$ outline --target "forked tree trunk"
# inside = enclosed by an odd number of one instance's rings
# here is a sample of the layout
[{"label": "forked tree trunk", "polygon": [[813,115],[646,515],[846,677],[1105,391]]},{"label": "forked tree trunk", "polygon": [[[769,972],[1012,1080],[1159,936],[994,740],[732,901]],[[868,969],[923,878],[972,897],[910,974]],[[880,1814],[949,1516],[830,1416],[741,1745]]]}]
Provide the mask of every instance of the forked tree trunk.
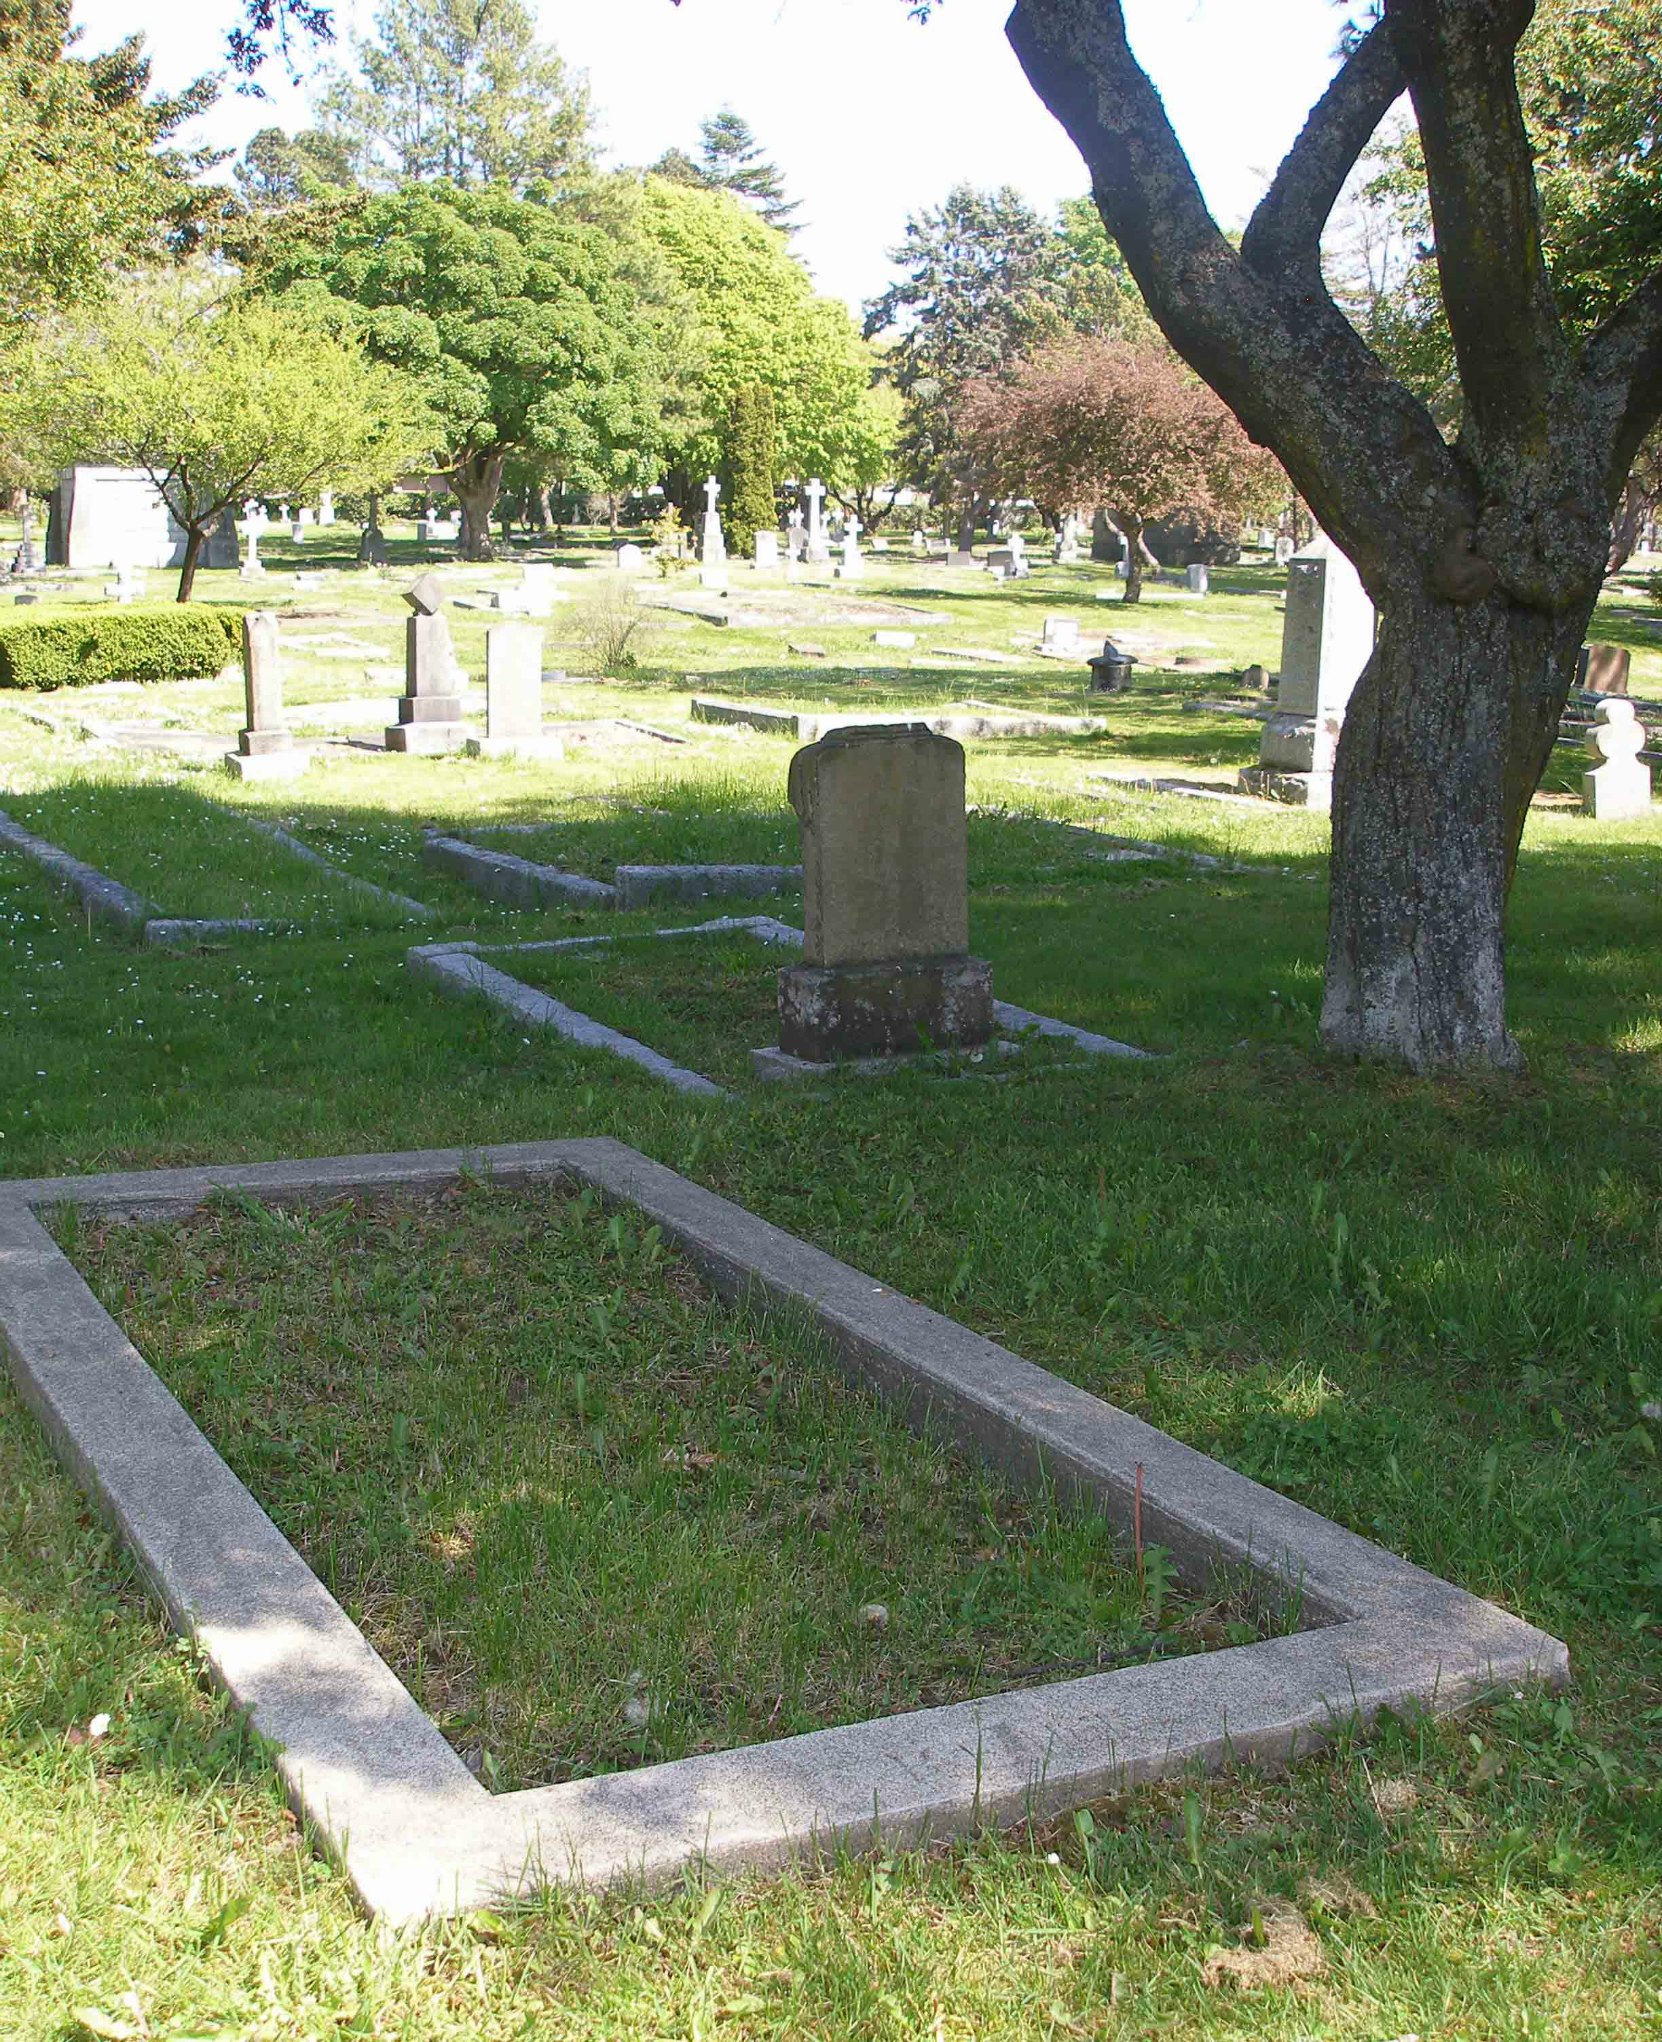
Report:
[{"label": "forked tree trunk", "polygon": [[1138,604],[1142,595],[1145,554],[1142,523],[1138,520],[1117,516],[1116,521],[1127,545],[1125,588],[1123,601],[1128,604]]},{"label": "forked tree trunk", "polygon": [[1548,616],[1494,598],[1466,604],[1397,595],[1383,603],[1376,652],[1350,700],[1336,766],[1328,955],[1321,1034],[1340,1053],[1391,1057],[1421,1071],[1478,1063],[1510,1068],[1523,1062],[1505,1016],[1504,927],[1508,890],[1531,795],[1552,747],[1592,602]]},{"label": "forked tree trunk", "polygon": [[192,597],[195,578],[206,536],[203,528],[194,525],[187,527],[186,546],[176,598],[179,604],[188,603]]},{"label": "forked tree trunk", "polygon": [[459,544],[459,557],[471,561],[487,561],[495,558],[490,521],[501,487],[504,459],[499,455],[480,455],[472,457],[452,471],[448,478],[462,510]]}]

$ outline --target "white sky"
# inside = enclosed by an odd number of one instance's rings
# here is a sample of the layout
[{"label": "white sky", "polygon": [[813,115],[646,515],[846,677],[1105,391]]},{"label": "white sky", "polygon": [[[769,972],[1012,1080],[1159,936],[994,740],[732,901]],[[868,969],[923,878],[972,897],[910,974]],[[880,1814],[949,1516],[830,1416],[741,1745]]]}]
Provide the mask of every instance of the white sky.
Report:
[{"label": "white sky", "polygon": [[[1002,36],[1009,0],[950,0],[927,28],[908,21],[902,0],[681,0],[538,0],[541,32],[588,74],[610,160],[644,164],[673,144],[692,149],[700,119],[729,103],[748,120],[804,208],[797,246],[826,291],[859,304],[890,280],[886,257],[911,213],[938,202],[955,182],[1014,186],[1043,209],[1087,189],[1082,161],[1027,85]],[[1134,46],[1160,88],[1210,201],[1225,228],[1241,224],[1330,76],[1339,16],[1330,0],[1126,0]],[[75,15],[93,49],[141,31],[154,55],[157,85],[170,89],[219,64],[236,0],[76,0]],[[237,147],[260,125],[305,126],[307,96],[270,64],[267,102],[228,93],[200,126],[200,139]],[[342,46],[350,28],[367,29],[376,0],[336,0]]]}]

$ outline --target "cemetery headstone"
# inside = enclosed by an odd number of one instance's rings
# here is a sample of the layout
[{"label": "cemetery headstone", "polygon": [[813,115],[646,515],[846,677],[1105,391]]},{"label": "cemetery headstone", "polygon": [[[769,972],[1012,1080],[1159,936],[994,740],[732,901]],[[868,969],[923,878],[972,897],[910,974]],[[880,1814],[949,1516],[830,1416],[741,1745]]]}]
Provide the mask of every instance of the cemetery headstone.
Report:
[{"label": "cemetery headstone", "polygon": [[45,550],[36,532],[32,500],[26,491],[23,500],[21,519],[21,542],[16,561],[17,571],[25,574],[39,572],[46,564]]},{"label": "cemetery headstone", "polygon": [[810,480],[805,493],[809,506],[806,559],[809,564],[824,564],[831,560],[830,548],[823,515],[824,501],[827,493],[824,485],[817,477]]},{"label": "cemetery headstone", "polygon": [[914,531],[911,542],[911,549],[914,555],[927,555],[929,548],[929,543],[922,529]]},{"label": "cemetery headstone", "polygon": [[303,543],[307,536],[310,525],[296,517],[290,524],[290,537],[296,543]]},{"label": "cemetery headstone", "polygon": [[1026,550],[1026,541],[1019,531],[1012,530],[1008,537],[1008,549],[1010,556],[1009,567],[1011,578],[1015,579],[1028,578],[1030,571]]},{"label": "cemetery headstone", "polygon": [[644,550],[637,544],[627,541],[616,549],[616,566],[620,572],[638,573],[644,570],[647,564],[647,558]]},{"label": "cemetery headstone", "polygon": [[1628,648],[1610,644],[1589,644],[1582,647],[1578,656],[1577,685],[1581,691],[1609,695],[1625,695],[1629,693],[1631,654]]},{"label": "cemetery headstone", "polygon": [[443,591],[435,576],[428,572],[404,596],[413,614],[407,621],[405,691],[398,704],[398,723],[385,729],[385,749],[427,755],[452,751],[465,739],[462,694],[464,679],[457,667],[447,620],[443,613]]},{"label": "cemetery headstone", "polygon": [[336,520],[334,492],[326,489],[320,492],[320,499],[317,514],[317,523],[321,526],[328,527],[333,525]]},{"label": "cemetery headstone", "polygon": [[1046,654],[1061,656],[1076,655],[1080,649],[1081,635],[1078,620],[1070,616],[1054,615],[1043,619],[1041,647]]},{"label": "cemetery headstone", "polygon": [[805,558],[808,542],[808,531],[798,512],[793,512],[787,531],[786,540],[788,560],[793,563],[799,562]]},{"label": "cemetery headstone", "polygon": [[861,579],[864,574],[864,564],[858,544],[862,526],[858,517],[851,514],[845,519],[841,562],[837,569],[838,579],[849,581]]},{"label": "cemetery headstone", "polygon": [[1240,791],[1322,810],[1331,808],[1333,770],[1345,713],[1352,693],[1373,652],[1375,611],[1350,560],[1320,533],[1310,547],[1290,561],[1276,711],[1263,726],[1259,766],[1240,774]]},{"label": "cemetery headstone", "polygon": [[1292,539],[1285,535],[1277,535],[1274,541],[1274,559],[1277,567],[1287,566],[1294,555],[1294,545]]},{"label": "cemetery headstone", "polygon": [[1076,514],[1070,512],[1063,519],[1059,529],[1055,547],[1055,565],[1076,565],[1080,558],[1080,521]]},{"label": "cemetery headstone", "polygon": [[1111,524],[1105,512],[1099,509],[1092,516],[1091,559],[1098,564],[1111,564],[1121,559],[1124,545],[1123,537]]},{"label": "cemetery headstone", "polygon": [[378,522],[373,522],[364,529],[357,551],[357,560],[360,565],[380,567],[388,564],[388,553],[387,542]]},{"label": "cemetery headstone", "polygon": [[562,758],[563,746],[557,735],[544,735],[542,716],[542,676],[543,632],[531,623],[493,625],[486,632],[486,733],[483,739],[469,739],[465,748],[471,755],[492,757],[513,756]]},{"label": "cemetery headstone", "polygon": [[1633,703],[1624,696],[1612,695],[1600,703],[1583,743],[1586,754],[1599,763],[1582,776],[1582,799],[1585,812],[1598,820],[1621,820],[1649,815],[1652,808],[1651,768],[1639,757],[1647,738]]},{"label": "cemetery headstone", "polygon": [[907,1054],[928,1047],[981,1048],[991,1037],[994,1017],[990,966],[969,956],[964,749],[919,724],[845,727],[798,752],[790,768],[789,799],[800,819],[804,875],[804,961],[781,972],[779,983],[780,1049],[810,1063]]},{"label": "cemetery headstone", "polygon": [[241,565],[241,553],[235,518],[227,507],[205,540],[200,563],[208,570],[235,570]]},{"label": "cemetery headstone", "polygon": [[309,753],[295,750],[292,736],[284,721],[279,615],[271,611],[245,612],[242,622],[242,651],[247,725],[239,733],[237,750],[224,756],[225,769],[235,777],[247,780],[287,779],[305,771],[310,763]]},{"label": "cemetery headstone", "polygon": [[761,571],[777,571],[781,563],[779,534],[777,530],[757,530],[754,536],[754,566]]},{"label": "cemetery headstone", "polygon": [[1186,571],[1186,584],[1190,593],[1200,595],[1209,594],[1209,567],[1204,563],[1190,563]]},{"label": "cemetery headstone", "polygon": [[717,480],[711,476],[705,485],[706,507],[702,524],[700,582],[705,589],[725,591],[729,582],[727,554],[717,504],[721,491]]}]

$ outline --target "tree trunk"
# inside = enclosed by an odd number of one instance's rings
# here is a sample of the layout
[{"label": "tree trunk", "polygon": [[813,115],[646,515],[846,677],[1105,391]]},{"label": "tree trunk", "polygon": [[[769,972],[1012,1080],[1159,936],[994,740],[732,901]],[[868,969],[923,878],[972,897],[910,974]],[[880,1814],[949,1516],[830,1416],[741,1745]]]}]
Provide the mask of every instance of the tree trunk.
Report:
[{"label": "tree trunk", "polygon": [[961,552],[972,551],[981,507],[977,501],[971,499],[959,514],[957,537],[957,550]]},{"label": "tree trunk", "polygon": [[186,548],[176,597],[176,601],[181,604],[188,603],[192,597],[195,577],[206,536],[205,530],[196,524],[187,527]]},{"label": "tree trunk", "polygon": [[1143,539],[1143,527],[1140,520],[1119,517],[1116,521],[1126,542],[1126,564],[1124,604],[1139,604],[1142,592],[1146,549]]},{"label": "tree trunk", "polygon": [[1593,600],[1553,615],[1509,604],[1501,595],[1462,605],[1425,594],[1384,604],[1375,654],[1350,700],[1336,762],[1327,976],[1321,1026],[1325,1042],[1339,1053],[1391,1058],[1421,1072],[1472,1064],[1517,1068],[1523,1060],[1505,1019],[1504,922],[1507,895],[1529,801],[1553,744]]},{"label": "tree trunk", "polygon": [[488,561],[495,557],[491,534],[490,521],[501,486],[504,458],[499,455],[477,455],[460,464],[448,477],[462,510],[459,544],[459,557],[471,561]]}]

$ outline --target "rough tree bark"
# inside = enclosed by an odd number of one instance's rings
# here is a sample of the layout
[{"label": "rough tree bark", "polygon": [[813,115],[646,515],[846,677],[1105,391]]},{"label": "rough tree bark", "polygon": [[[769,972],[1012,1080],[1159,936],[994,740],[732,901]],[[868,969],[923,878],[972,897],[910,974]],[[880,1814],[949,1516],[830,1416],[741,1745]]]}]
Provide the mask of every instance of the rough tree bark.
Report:
[{"label": "rough tree bark", "polygon": [[1152,558],[1144,540],[1144,521],[1115,509],[1112,514],[1115,525],[1127,542],[1125,585],[1123,599],[1126,604],[1140,603],[1143,586],[1145,564]]},{"label": "rough tree bark", "polygon": [[[1378,648],[1354,695],[1337,761],[1324,1039],[1339,1051],[1397,1059],[1416,1069],[1520,1061],[1505,1021],[1504,904],[1529,801],[1549,752],[1605,565],[1612,512],[1641,440],[1662,409],[1662,273],[1578,349],[1557,316],[1543,260],[1532,161],[1516,89],[1513,58],[1535,0],[1387,0],[1315,108],[1236,250],[1213,222],[1155,89],[1129,49],[1120,0],[1018,0],[1007,33],[1030,81],[1085,156],[1098,208],[1168,340],[1282,464],[1319,521],[1353,560],[1381,616]],[[1406,89],[1420,123],[1444,294],[1465,405],[1460,439],[1448,444],[1421,402],[1389,374],[1334,304],[1321,277],[1320,236],[1344,183],[1387,111]]]},{"label": "rough tree bark", "polygon": [[491,518],[501,487],[505,457],[498,454],[475,454],[460,462],[446,478],[462,509],[458,546],[460,558],[471,561],[489,561],[495,557],[490,526]]},{"label": "rough tree bark", "polygon": [[205,528],[194,524],[186,527],[186,545],[175,602],[182,604],[187,603],[192,599],[195,579],[207,535]]}]

